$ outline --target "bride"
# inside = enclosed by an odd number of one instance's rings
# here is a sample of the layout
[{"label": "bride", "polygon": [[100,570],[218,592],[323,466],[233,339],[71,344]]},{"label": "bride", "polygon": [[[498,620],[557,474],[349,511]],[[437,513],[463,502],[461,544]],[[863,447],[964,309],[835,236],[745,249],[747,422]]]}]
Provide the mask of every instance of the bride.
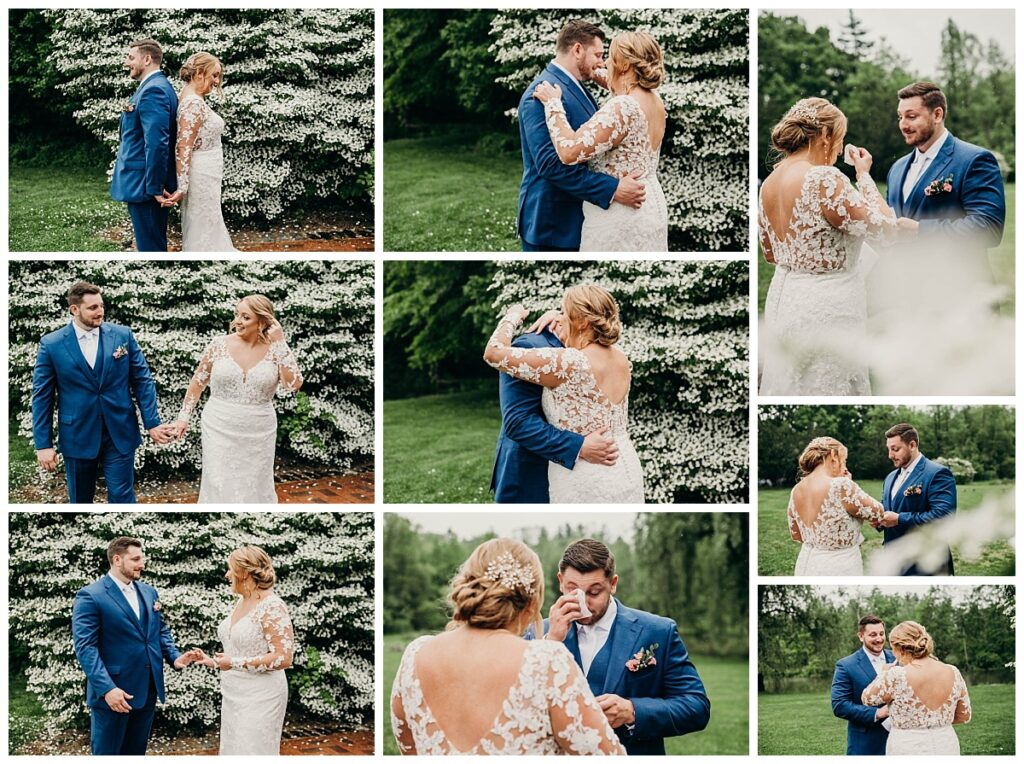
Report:
[{"label": "bride", "polygon": [[293,629],[285,604],[273,590],[276,577],[269,555],[259,547],[245,546],[230,552],[226,577],[233,592],[241,597],[217,629],[223,650],[210,657],[200,650],[201,658],[198,664],[221,670],[221,692],[220,755],[279,755],[282,732],[288,697],[288,684],[283,670],[291,668],[294,649]]},{"label": "bride", "polygon": [[499,323],[487,344],[483,359],[491,366],[514,377],[544,386],[542,405],[546,419],[556,427],[585,436],[606,427],[619,449],[620,457],[611,467],[579,460],[572,470],[550,461],[548,469],[550,503],[644,503],[642,466],[628,434],[628,397],[631,381],[631,364],[625,354],[615,346],[621,334],[618,306],[610,293],[598,286],[582,285],[569,288],[563,298],[561,310],[545,313],[530,329],[539,332],[552,326],[564,346],[530,349],[514,347],[512,343],[528,311],[520,305],[513,306]]},{"label": "bride", "polygon": [[237,304],[230,334],[214,339],[204,351],[187,390],[175,426],[175,438],[181,438],[187,430],[189,420],[207,385],[211,386],[211,396],[202,413],[202,473],[198,503],[277,503],[274,481],[274,463],[278,418],[272,401],[279,388],[294,392],[301,387],[303,380],[295,359],[285,340],[282,328],[275,318],[271,301],[259,294],[242,298]]},{"label": "bride", "polygon": [[798,101],[772,130],[771,146],[783,155],[762,186],[758,215],[760,240],[766,262],[776,265],[764,308],[766,341],[760,390],[761,395],[869,395],[871,391],[864,344],[867,314],[865,271],[860,252],[864,240],[893,241],[901,224],[880,195],[870,175],[872,157],[866,150],[849,147],[848,156],[856,172],[857,188],[833,165],[842,150],[847,122],[844,113],[823,98],[808,98]]},{"label": "bride", "polygon": [[612,203],[607,210],[585,201],[580,251],[668,251],[668,215],[665,197],[657,177],[659,154],[666,127],[666,110],[656,90],[664,76],[663,54],[656,40],[645,32],[627,32],[615,36],[609,47],[609,67],[606,84],[613,95],[577,132],[567,122],[559,85],[541,81],[532,96],[543,102],[548,130],[559,157],[564,164],[572,165],[590,161],[590,169],[618,178],[631,174],[646,184],[646,200],[639,209]]},{"label": "bride", "polygon": [[403,755],[528,755],[532,754],[625,755],[625,751],[595,699],[580,668],[562,642],[523,639],[522,635],[532,626],[535,634],[543,631],[541,609],[544,598],[544,576],[538,556],[521,542],[499,537],[478,545],[452,581],[449,597],[454,617],[444,634],[420,637],[407,646],[394,682],[390,701],[392,731]]},{"label": "bride", "polygon": [[848,450],[837,439],[819,436],[809,443],[799,458],[799,466],[804,476],[791,492],[787,513],[791,537],[802,545],[795,567],[795,575],[836,575],[863,576],[863,564],[860,547],[864,540],[860,530],[863,521],[880,521],[884,512],[883,505],[864,492],[851,478],[846,465]]},{"label": "bride", "polygon": [[224,222],[221,207],[221,191],[225,163],[220,139],[225,127],[225,121],[211,109],[205,98],[215,87],[222,96],[223,67],[217,58],[206,52],[192,54],[181,68],[179,76],[186,84],[179,96],[177,136],[175,151],[177,174],[177,191],[166,200],[165,207],[181,200],[182,251],[200,251],[211,252],[236,251]]},{"label": "bride", "polygon": [[867,706],[888,705],[892,727],[887,738],[886,755],[960,755],[960,744],[952,725],[970,722],[972,714],[967,686],[957,667],[940,661],[933,656],[934,642],[923,626],[913,621],[903,621],[890,632],[890,644],[897,662],[886,666],[874,681],[864,689],[861,700]]}]

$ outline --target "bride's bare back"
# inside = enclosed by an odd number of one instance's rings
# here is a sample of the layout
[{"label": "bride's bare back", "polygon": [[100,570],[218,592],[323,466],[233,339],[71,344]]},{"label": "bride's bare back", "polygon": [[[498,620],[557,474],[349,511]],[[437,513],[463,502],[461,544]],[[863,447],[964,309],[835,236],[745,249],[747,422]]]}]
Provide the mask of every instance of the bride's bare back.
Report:
[{"label": "bride's bare back", "polygon": [[631,365],[624,353],[616,348],[593,344],[584,348],[583,352],[587,357],[598,388],[604,395],[611,405],[619,405],[625,398],[629,391],[631,380]]}]

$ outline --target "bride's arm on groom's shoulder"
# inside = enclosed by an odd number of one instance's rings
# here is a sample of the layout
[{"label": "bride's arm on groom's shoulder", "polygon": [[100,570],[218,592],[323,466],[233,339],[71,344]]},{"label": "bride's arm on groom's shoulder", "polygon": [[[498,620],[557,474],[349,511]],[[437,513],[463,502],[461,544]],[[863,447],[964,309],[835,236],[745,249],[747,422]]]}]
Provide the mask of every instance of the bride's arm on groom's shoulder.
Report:
[{"label": "bride's arm on groom's shoulder", "polygon": [[599,154],[609,151],[620,144],[628,132],[621,101],[613,100],[605,104],[586,122],[579,129],[574,131],[568,121],[562,101],[560,87],[546,82],[540,82],[535,89],[533,97],[543,102],[546,122],[551,140],[561,161],[568,165],[583,164]]},{"label": "bride's arm on groom's shoulder", "polygon": [[177,419],[178,423],[184,423],[186,426],[206,387],[209,382],[213,361],[212,343],[206,348],[188,385]]},{"label": "bride's arm on groom's shoulder", "polygon": [[556,387],[563,382],[572,365],[566,358],[565,348],[522,348],[512,345],[517,332],[528,312],[520,305],[514,305],[500,321],[487,343],[484,353],[484,361],[489,365],[516,378],[551,388]]},{"label": "bride's arm on groom's shoulder", "polygon": [[179,109],[177,117],[177,137],[175,149],[177,184],[177,193],[184,195],[188,191],[192,154],[195,143],[206,116],[205,103],[199,98],[189,98]]},{"label": "bride's arm on groom's shoulder", "polygon": [[281,325],[275,321],[274,325],[268,330],[268,335],[272,343],[272,350],[279,372],[279,383],[285,389],[291,392],[297,392],[303,384],[303,378],[294,354],[288,345]]}]

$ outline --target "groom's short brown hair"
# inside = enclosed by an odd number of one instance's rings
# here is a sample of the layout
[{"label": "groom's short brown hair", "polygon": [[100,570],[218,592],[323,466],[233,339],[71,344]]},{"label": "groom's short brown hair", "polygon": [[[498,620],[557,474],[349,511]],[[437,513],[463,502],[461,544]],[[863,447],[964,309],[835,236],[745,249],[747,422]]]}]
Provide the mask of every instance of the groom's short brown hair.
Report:
[{"label": "groom's short brown hair", "polygon": [[862,617],[858,623],[858,633],[863,633],[868,625],[880,624],[884,626],[882,619],[875,615],[870,614]]},{"label": "groom's short brown hair", "polygon": [[613,553],[606,545],[599,541],[589,538],[585,538],[572,543],[565,550],[559,565],[559,572],[563,573],[568,566],[582,573],[586,573],[596,570],[602,570],[606,578],[611,579],[615,574],[615,561]]},{"label": "groom's short brown hair", "polygon": [[577,43],[585,46],[590,44],[593,39],[598,38],[603,42],[606,38],[605,34],[601,28],[593,23],[577,19],[572,19],[564,26],[558,35],[556,49],[557,53],[564,53],[568,51]]},{"label": "groom's short brown hair", "polygon": [[900,423],[887,430],[885,434],[885,438],[899,437],[904,443],[909,445],[912,442],[920,444],[918,432],[912,425],[905,423]]},{"label": "groom's short brown hair", "polygon": [[142,541],[136,538],[124,536],[120,536],[109,542],[107,549],[107,558],[112,567],[115,556],[123,556],[129,548],[134,547],[142,548]]},{"label": "groom's short brown hair", "polygon": [[162,48],[159,42],[153,39],[146,38],[134,40],[129,46],[129,49],[138,48],[143,55],[150,55],[154,64],[161,64],[163,55]]},{"label": "groom's short brown hair", "polygon": [[73,284],[69,289],[67,295],[67,302],[69,307],[76,305],[80,305],[86,295],[96,295],[101,294],[101,288],[85,281],[80,281]]},{"label": "groom's short brown hair", "polygon": [[947,100],[942,90],[936,84],[925,81],[919,81],[905,87],[898,92],[898,98],[902,100],[916,97],[920,97],[924,106],[930,111],[941,107],[944,119],[947,114]]}]

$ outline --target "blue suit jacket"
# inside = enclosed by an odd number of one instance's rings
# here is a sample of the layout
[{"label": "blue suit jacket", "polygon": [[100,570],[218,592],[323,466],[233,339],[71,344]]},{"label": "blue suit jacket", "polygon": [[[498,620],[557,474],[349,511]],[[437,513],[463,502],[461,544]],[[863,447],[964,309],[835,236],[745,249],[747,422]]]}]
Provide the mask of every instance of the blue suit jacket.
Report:
[{"label": "blue suit jacket", "polygon": [[129,102],[134,107],[132,111],[123,111],[120,122],[119,147],[112,178],[111,196],[115,201],[135,203],[148,201],[165,190],[173,193],[176,189],[176,165],[174,149],[177,136],[177,96],[167,77],[158,71],[139,86]]},{"label": "blue suit jacket", "polygon": [[[502,417],[502,425],[497,444],[491,486],[497,503],[549,503],[548,462],[555,462],[572,470],[585,438],[579,434],[559,429],[548,423],[542,411],[542,386],[501,373],[499,377],[499,394]],[[514,347],[526,348],[563,347],[552,333],[546,331],[541,334],[523,333],[512,342]]]},{"label": "blue suit jacket", "polygon": [[133,696],[129,703],[134,708],[142,708],[148,700],[151,677],[160,702],[164,700],[163,660],[172,665],[181,654],[175,646],[169,629],[154,605],[158,599],[157,591],[145,583],[137,582],[141,617],[136,617],[124,595],[109,576],[105,575],[97,581],[79,590],[74,601],[72,619],[72,632],[75,654],[87,678],[87,706],[107,709],[104,695],[116,686]]},{"label": "blue suit jacket", "polygon": [[597,111],[597,103],[569,76],[553,64],[549,64],[524,92],[518,107],[519,126],[524,169],[518,204],[518,234],[524,241],[541,248],[546,246],[571,250],[579,248],[583,219],[582,201],[587,201],[606,209],[610,206],[618,185],[618,178],[590,171],[585,164],[568,166],[561,162],[551,140],[545,120],[543,104],[532,96],[538,82],[545,81],[561,86],[567,121],[575,131]]},{"label": "blue suit jacket", "polygon": [[[884,755],[888,733],[879,721],[875,721],[876,708],[860,703],[863,690],[877,677],[876,673],[863,649],[859,648],[856,652],[837,661],[831,689],[831,702],[834,715],[848,721],[847,755]],[[895,660],[890,651],[884,649],[883,653],[888,664]]]},{"label": "blue suit jacket", "polygon": [[[987,249],[998,246],[1002,238],[1006,213],[1004,186],[998,163],[990,151],[958,139],[950,133],[935,158],[918,181],[907,201],[903,201],[903,184],[913,160],[914,151],[893,163],[887,177],[888,202],[898,216],[919,220],[919,238],[933,240],[955,240],[959,246],[968,246],[982,253]],[[934,180],[947,178],[952,173],[952,192],[926,196],[924,190]]]},{"label": "blue suit jacket", "polygon": [[[710,703],[701,680],[679,635],[676,624],[672,619],[625,607],[616,599],[617,613],[607,642],[601,652],[608,651],[607,670],[603,679],[588,675],[589,683],[599,680],[600,690],[594,694],[614,694],[632,701],[636,721],[630,730],[625,725],[615,730],[629,755],[665,755],[664,738],[703,730],[710,720]],[[656,664],[631,673],[625,665],[638,651],[659,644],[655,652]],[[570,628],[564,642],[578,664],[582,665],[575,628]]]},{"label": "blue suit jacket", "polygon": [[[32,406],[34,445],[37,450],[53,447],[53,408],[56,395],[58,418],[58,448],[67,457],[92,460],[99,455],[104,426],[120,454],[129,454],[139,446],[141,438],[135,407],[137,401],[145,429],[149,430],[161,423],[158,412],[155,384],[141,350],[129,328],[109,323],[101,324],[95,371],[89,367],[82,352],[73,325],[69,324],[45,336],[41,340],[34,370]],[[122,347],[127,351],[117,359],[113,355]]]},{"label": "blue suit jacket", "polygon": [[[890,497],[892,487],[899,474],[899,470],[892,471],[884,480],[882,502],[886,511],[896,512],[899,517],[896,527],[884,528],[884,544],[893,541],[907,534],[917,527],[955,513],[957,506],[956,484],[951,472],[948,468],[931,461],[923,456],[894,497]],[[953,575],[951,552],[947,548],[948,570],[938,572]],[[902,575],[920,575],[916,566],[911,566]],[[904,495],[907,490],[917,486],[921,487],[920,494]]]}]

